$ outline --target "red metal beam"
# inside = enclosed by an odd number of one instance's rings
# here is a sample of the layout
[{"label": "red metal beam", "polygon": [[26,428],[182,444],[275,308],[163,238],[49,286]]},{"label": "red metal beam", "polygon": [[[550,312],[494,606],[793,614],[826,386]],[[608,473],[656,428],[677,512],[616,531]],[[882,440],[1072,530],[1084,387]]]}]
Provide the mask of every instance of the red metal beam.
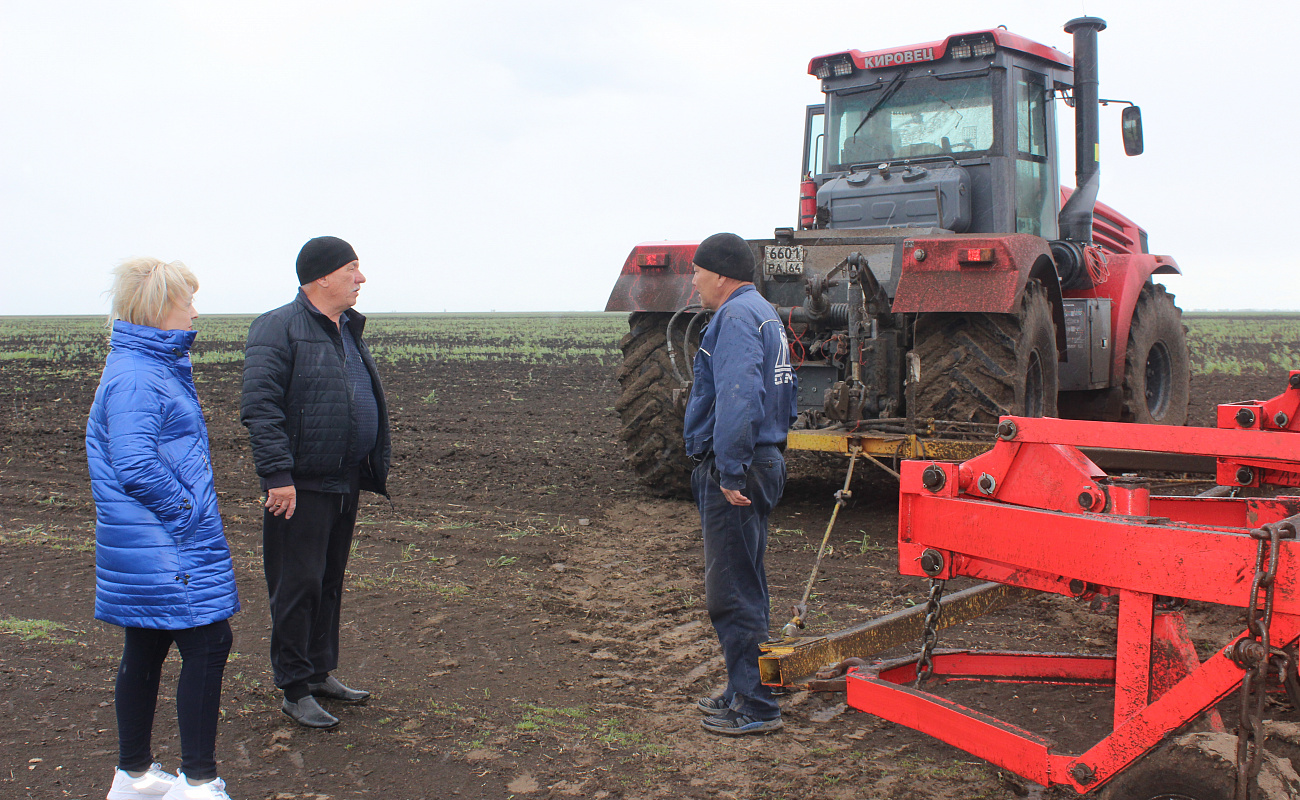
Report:
[{"label": "red metal beam", "polygon": [[[974,680],[994,682],[1019,682],[1064,685],[1084,685],[1113,683],[1115,676],[1115,657],[1108,655],[1083,655],[1068,653],[1049,653],[959,650],[936,650],[932,657],[932,675],[951,681]],[[885,662],[858,670],[864,674],[870,674],[892,683],[910,683],[915,680],[917,658]]]},{"label": "red metal beam", "polygon": [[1117,655],[1114,703],[1114,719],[1116,726],[1139,713],[1149,703],[1152,648],[1152,631],[1154,612],[1153,595],[1121,589],[1120,596],[1116,651]]},{"label": "red metal beam", "polygon": [[1017,430],[1014,442],[1108,448],[1135,451],[1177,453],[1225,458],[1252,458],[1294,463],[1297,458],[1297,441],[1287,436],[1279,436],[1276,431],[1147,425],[1047,418],[1030,418],[1014,417]]},{"label": "red metal beam", "polygon": [[[924,576],[919,557],[928,548],[964,556],[960,573],[1044,590],[1040,584],[995,577],[975,565],[984,564],[1006,571],[1007,565],[1093,584],[1219,604],[1247,607],[1258,544],[1242,530],[1182,527],[1171,522],[1158,524],[1150,518],[1052,512],[960,497],[908,493],[908,484],[919,481],[925,462],[903,462],[902,469],[904,488],[900,506],[899,555],[901,574]],[[1279,613],[1300,614],[1300,541],[1281,541],[1275,607]],[[943,577],[953,577],[955,558],[949,558]]]},{"label": "red metal beam", "polygon": [[1051,740],[974,710],[910,687],[860,674],[855,668],[847,674],[847,702],[851,706],[896,723],[921,731],[1043,785],[1050,784],[1049,749],[1055,744]]},{"label": "red metal beam", "polygon": [[[847,698],[850,706],[927,734],[1043,785],[1066,783],[1083,792],[1094,789],[1160,742],[1164,736],[1213,706],[1239,685],[1243,672],[1221,650],[1156,700],[1117,724],[1115,731],[1079,757],[1052,752],[1055,742],[1006,722],[929,693],[895,683],[915,676],[915,663],[894,666],[877,674],[868,669],[852,668],[847,675]],[[935,673],[949,675],[982,673],[995,667],[1012,673],[1041,674],[1051,661],[1040,656],[1011,653],[982,654],[965,652],[955,658],[941,653],[934,658]],[[1271,631],[1275,641],[1288,646],[1300,637],[1300,618],[1275,616]],[[1092,675],[1105,676],[1104,658],[1093,658],[1090,666],[1082,656],[1072,661],[1062,660],[1055,665],[1071,672],[1091,667]]]},{"label": "red metal beam", "polygon": [[1150,512],[1153,516],[1170,518],[1191,524],[1220,528],[1256,528],[1300,513],[1300,497],[1252,498],[1221,498],[1153,496],[1150,502]]},{"label": "red metal beam", "polygon": [[[1208,659],[1192,674],[1172,687],[1163,696],[1116,728],[1114,732],[1074,761],[1084,766],[1095,776],[1087,785],[1075,780],[1071,774],[1066,776],[1078,791],[1093,789],[1159,743],[1163,737],[1216,704],[1239,686],[1244,672],[1224,654],[1230,644]],[[1274,646],[1287,647],[1300,637],[1300,617],[1275,615],[1270,630]]]}]

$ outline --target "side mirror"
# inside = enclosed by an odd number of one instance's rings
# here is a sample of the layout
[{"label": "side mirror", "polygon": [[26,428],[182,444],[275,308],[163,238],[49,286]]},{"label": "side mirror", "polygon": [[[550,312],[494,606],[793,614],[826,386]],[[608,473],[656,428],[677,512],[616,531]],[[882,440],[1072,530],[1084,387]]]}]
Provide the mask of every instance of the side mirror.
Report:
[{"label": "side mirror", "polygon": [[1142,154],[1144,149],[1142,124],[1140,108],[1134,104],[1124,108],[1122,112],[1122,135],[1125,151],[1128,156],[1134,156]]}]

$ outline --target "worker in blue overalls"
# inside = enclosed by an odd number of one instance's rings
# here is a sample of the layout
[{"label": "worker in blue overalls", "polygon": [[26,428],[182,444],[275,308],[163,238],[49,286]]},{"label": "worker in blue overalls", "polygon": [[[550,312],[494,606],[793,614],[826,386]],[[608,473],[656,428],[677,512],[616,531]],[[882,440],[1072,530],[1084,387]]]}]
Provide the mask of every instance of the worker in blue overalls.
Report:
[{"label": "worker in blue overalls", "polygon": [[683,423],[687,452],[697,463],[692,476],[693,493],[700,512],[705,554],[706,606],[723,650],[729,680],[721,695],[699,699],[697,706],[707,715],[701,724],[708,732],[724,735],[764,734],[782,728],[780,709],[769,688],[761,684],[758,668],[759,646],[769,638],[770,606],[764,561],[768,535],[768,517],[782,495],[787,475],[783,455],[788,431],[796,416],[797,379],[790,363],[789,347],[781,321],[753,284],[755,260],[748,243],[733,233],[718,233],[702,241],[695,254],[693,284],[703,305],[715,312],[702,337],[694,364],[694,380]]}]

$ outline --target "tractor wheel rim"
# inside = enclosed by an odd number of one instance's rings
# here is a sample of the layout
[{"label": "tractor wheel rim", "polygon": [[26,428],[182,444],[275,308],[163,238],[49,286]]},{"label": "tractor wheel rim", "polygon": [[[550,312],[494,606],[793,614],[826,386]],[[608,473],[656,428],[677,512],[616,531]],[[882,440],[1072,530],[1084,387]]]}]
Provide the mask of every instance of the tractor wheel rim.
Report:
[{"label": "tractor wheel rim", "polygon": [[1172,359],[1167,346],[1163,341],[1158,341],[1150,348],[1145,365],[1145,400],[1148,411],[1153,418],[1158,419],[1162,418],[1168,410],[1172,385]]}]

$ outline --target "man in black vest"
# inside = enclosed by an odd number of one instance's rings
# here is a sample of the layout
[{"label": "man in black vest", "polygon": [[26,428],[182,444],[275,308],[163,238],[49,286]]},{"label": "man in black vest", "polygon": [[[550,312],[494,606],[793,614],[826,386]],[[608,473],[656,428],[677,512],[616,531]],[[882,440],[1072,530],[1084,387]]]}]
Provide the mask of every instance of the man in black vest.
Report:
[{"label": "man in black vest", "polygon": [[315,700],[320,697],[346,702],[363,702],[370,693],[347,687],[330,674],[338,665],[341,596],[361,488],[385,495],[391,448],[386,404],[376,367],[362,336],[366,318],[352,309],[364,278],[352,246],[336,237],[318,237],[304,244],[296,263],[300,292],[292,302],[259,317],[250,328],[246,346],[240,421],[249,429],[256,471],[267,494],[263,522],[264,564],[272,615],[271,657],[276,685],[284,692],[282,710],[302,726],[329,729],[340,722]]}]

